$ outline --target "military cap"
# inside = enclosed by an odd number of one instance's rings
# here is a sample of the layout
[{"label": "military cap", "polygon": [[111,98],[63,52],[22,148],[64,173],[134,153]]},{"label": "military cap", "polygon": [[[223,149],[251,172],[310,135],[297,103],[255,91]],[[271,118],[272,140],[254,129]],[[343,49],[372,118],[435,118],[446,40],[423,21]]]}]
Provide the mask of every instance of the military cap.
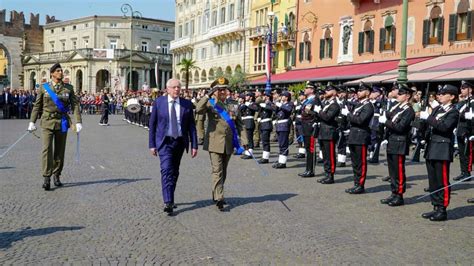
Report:
[{"label": "military cap", "polygon": [[459,95],[459,89],[455,86],[449,84],[445,84],[438,92],[438,94],[449,94],[457,96]]},{"label": "military cap", "polygon": [[372,91],[372,87],[369,85],[365,83],[361,82],[359,85],[358,91],[362,91],[367,90],[370,92]]},{"label": "military cap", "polygon": [[56,72],[55,71],[56,69],[61,68],[62,68],[59,62],[57,63],[55,63],[50,69],[50,73]]},{"label": "military cap", "polygon": [[399,89],[398,84],[399,86],[398,82],[393,82],[392,86],[388,89],[389,92],[395,89]]},{"label": "military cap", "polygon": [[474,88],[474,85],[471,83],[467,81],[463,80],[462,82],[461,80],[461,88]]},{"label": "military cap", "polygon": [[324,91],[327,92],[332,90],[336,90],[336,91],[338,90],[337,87],[329,83],[326,87]]},{"label": "military cap", "polygon": [[375,86],[372,87],[372,92],[378,92],[382,94],[383,94],[384,90],[383,91],[383,87]]},{"label": "military cap", "polygon": [[244,99],[245,99],[245,95],[246,96],[244,93],[240,93],[239,96],[239,98]]},{"label": "military cap", "polygon": [[314,83],[310,81],[307,81],[305,87],[306,88],[310,88],[315,89],[316,87]]},{"label": "military cap", "polygon": [[228,88],[229,82],[229,80],[224,77],[219,77],[211,83],[210,87],[212,88],[216,87],[217,88]]},{"label": "military cap", "polygon": [[347,90],[348,93],[356,93],[357,90],[353,87],[349,87]]},{"label": "military cap", "polygon": [[398,87],[398,93],[401,94],[411,94],[417,92],[411,88],[406,84],[399,84]]},{"label": "military cap", "polygon": [[305,95],[304,91],[303,90],[299,92],[299,96],[301,96]]},{"label": "military cap", "polygon": [[281,94],[281,96],[291,97],[291,95],[289,91],[283,91]]},{"label": "military cap", "polygon": [[254,92],[248,91],[246,94],[246,96],[255,97],[255,93]]}]

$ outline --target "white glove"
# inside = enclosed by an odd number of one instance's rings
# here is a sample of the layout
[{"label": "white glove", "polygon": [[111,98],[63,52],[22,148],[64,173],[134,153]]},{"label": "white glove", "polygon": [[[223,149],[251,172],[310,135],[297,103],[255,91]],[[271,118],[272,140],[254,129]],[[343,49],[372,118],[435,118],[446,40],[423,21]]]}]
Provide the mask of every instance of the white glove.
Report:
[{"label": "white glove", "polygon": [[193,103],[197,102],[196,101],[196,99],[194,98],[190,101]]},{"label": "white glove", "polygon": [[426,111],[421,111],[420,114],[420,119],[425,120],[429,117],[429,113]]},{"label": "white glove", "polygon": [[275,120],[272,121],[273,126],[276,126],[274,125],[278,122]]},{"label": "white glove", "polygon": [[80,123],[76,123],[76,132],[79,133],[82,129],[82,124]]},{"label": "white glove", "polygon": [[27,130],[31,132],[35,131],[37,129],[34,123],[33,122],[29,122],[28,129]]},{"label": "white glove", "polygon": [[260,103],[260,107],[265,108],[266,107],[266,103]]},{"label": "white glove", "polygon": [[305,108],[306,111],[310,111],[312,107],[312,105],[306,105]]},{"label": "white glove", "polygon": [[341,108],[341,113],[343,116],[347,116],[349,114],[349,110],[347,108],[343,108],[342,110]]},{"label": "white glove", "polygon": [[252,103],[249,102],[245,102],[245,105],[248,106]]},{"label": "white glove", "polygon": [[387,119],[388,118],[384,115],[383,115],[379,117],[379,123],[384,124],[386,123]]},{"label": "white glove", "polygon": [[470,136],[469,139],[469,141],[474,141],[474,136]]},{"label": "white glove", "polygon": [[301,108],[300,104],[298,107],[297,105],[295,109],[297,110],[300,110]]},{"label": "white glove", "polygon": [[280,102],[276,102],[276,106],[279,107],[283,106],[282,105],[282,103]]},{"label": "white glove", "polygon": [[319,105],[315,105],[314,107],[314,111],[317,113],[319,113],[321,111],[322,107]]},{"label": "white glove", "polygon": [[466,112],[464,116],[465,116],[465,119],[470,120],[472,120],[473,116],[473,113],[471,112]]},{"label": "white glove", "polygon": [[384,147],[388,144],[388,140],[383,140],[381,143],[381,147]]}]

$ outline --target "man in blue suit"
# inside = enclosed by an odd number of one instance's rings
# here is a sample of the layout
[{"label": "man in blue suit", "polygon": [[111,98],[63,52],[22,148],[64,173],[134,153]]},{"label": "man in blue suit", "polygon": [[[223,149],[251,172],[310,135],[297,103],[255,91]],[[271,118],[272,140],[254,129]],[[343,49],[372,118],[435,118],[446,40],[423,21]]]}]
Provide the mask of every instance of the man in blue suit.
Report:
[{"label": "man in blue suit", "polygon": [[180,93],[181,85],[180,81],[176,79],[170,79],[167,83],[167,96],[163,96],[156,99],[152,107],[152,111],[149,123],[149,148],[153,156],[159,155],[161,170],[162,194],[165,206],[164,210],[168,215],[172,215],[174,206],[174,193],[179,173],[179,169],[180,163],[184,150],[188,151],[190,143],[192,148],[191,155],[193,159],[196,156],[198,147],[196,129],[193,114],[193,106],[192,102],[181,97],[179,97]]}]

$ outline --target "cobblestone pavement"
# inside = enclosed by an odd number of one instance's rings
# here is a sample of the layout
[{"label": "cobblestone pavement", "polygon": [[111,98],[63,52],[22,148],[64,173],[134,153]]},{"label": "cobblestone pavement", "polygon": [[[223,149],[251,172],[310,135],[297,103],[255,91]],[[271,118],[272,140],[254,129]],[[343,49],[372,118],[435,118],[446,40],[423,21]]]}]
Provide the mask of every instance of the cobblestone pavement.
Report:
[{"label": "cobblestone pavement", "polygon": [[[148,136],[144,129],[126,124],[119,116],[112,116],[110,127],[98,126],[99,116],[84,116],[84,130],[81,134],[81,160],[75,161],[75,134],[69,134],[66,155],[67,160],[63,174],[64,187],[47,193],[41,189],[40,162],[40,141],[29,134],[0,161],[0,264],[120,264],[355,264],[471,264],[474,244],[474,205],[466,204],[466,199],[474,196],[474,181],[454,187],[447,222],[434,223],[421,218],[420,214],[431,209],[428,198],[417,200],[427,185],[424,163],[406,167],[409,177],[405,206],[394,208],[379,204],[379,199],[388,196],[389,184],[380,180],[387,173],[384,155],[380,166],[369,165],[366,195],[348,195],[343,191],[352,184],[350,167],[337,169],[337,184],[327,186],[316,183],[317,178],[302,179],[297,176],[305,163],[290,158],[287,169],[275,170],[269,164],[262,167],[269,174],[264,177],[253,160],[242,160],[234,155],[231,160],[226,188],[226,198],[229,205],[224,213],[217,211],[210,201],[211,193],[210,162],[208,154],[200,149],[197,159],[191,159],[189,154],[184,155],[176,196],[178,207],[175,217],[165,216],[162,211],[159,162],[147,152]],[[27,120],[0,120],[0,154],[26,130]],[[451,167],[451,176],[458,174],[458,162]],[[276,149],[274,145],[271,158],[276,159]],[[317,173],[321,173],[321,167],[317,166]]]}]

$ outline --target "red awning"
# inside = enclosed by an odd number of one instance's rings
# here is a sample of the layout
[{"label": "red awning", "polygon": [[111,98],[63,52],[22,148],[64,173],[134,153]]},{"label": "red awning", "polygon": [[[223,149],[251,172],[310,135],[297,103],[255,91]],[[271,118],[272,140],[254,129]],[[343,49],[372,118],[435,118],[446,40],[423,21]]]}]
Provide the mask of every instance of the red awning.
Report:
[{"label": "red awning", "polygon": [[[392,60],[390,61],[385,61],[366,63],[352,64],[348,65],[332,66],[316,68],[291,70],[284,73],[273,75],[271,83],[273,84],[294,83],[308,81],[327,81],[346,80],[357,79],[389,71],[397,68],[400,60]],[[431,57],[426,57],[422,58],[418,58],[408,59],[408,63],[409,65],[424,61],[433,58]],[[266,76],[253,81],[249,84],[254,85],[258,85],[265,84],[266,80]]]}]

